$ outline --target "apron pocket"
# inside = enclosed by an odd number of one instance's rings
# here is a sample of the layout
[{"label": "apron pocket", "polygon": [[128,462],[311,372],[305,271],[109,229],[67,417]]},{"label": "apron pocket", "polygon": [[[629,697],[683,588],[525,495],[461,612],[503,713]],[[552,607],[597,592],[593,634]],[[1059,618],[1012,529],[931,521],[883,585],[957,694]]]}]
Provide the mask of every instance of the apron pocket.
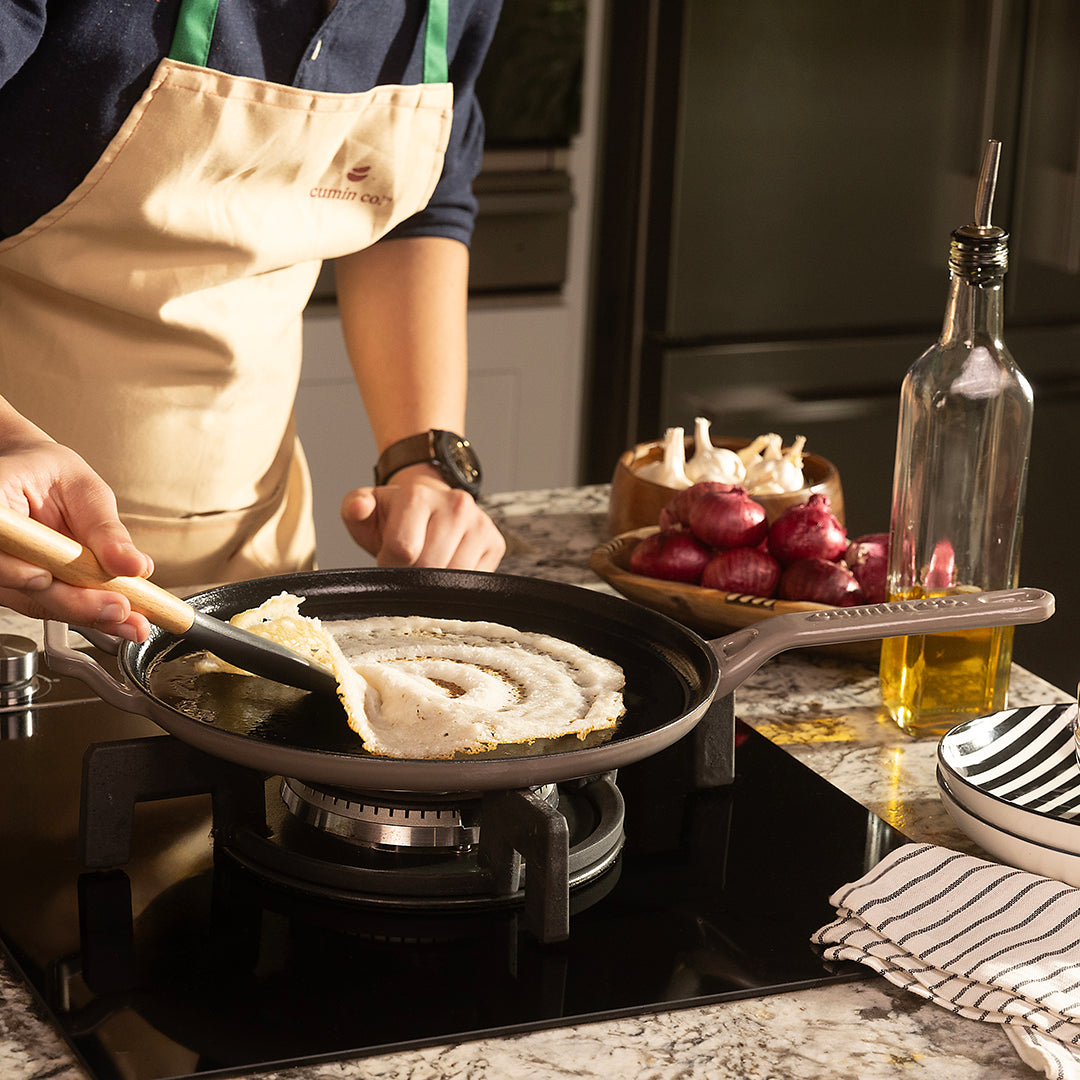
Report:
[{"label": "apron pocket", "polygon": [[297,439],[286,485],[269,499],[244,509],[181,518],[120,511],[136,545],[153,557],[155,563],[154,582],[180,595],[189,595],[224,583],[315,568],[315,535],[311,512],[312,504],[311,484],[304,455]]}]

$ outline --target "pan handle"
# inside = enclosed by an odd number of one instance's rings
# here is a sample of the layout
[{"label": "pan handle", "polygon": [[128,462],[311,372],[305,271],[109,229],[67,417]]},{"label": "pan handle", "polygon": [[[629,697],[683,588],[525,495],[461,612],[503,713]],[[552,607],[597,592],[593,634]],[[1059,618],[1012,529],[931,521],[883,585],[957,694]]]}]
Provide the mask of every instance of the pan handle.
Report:
[{"label": "pan handle", "polygon": [[1048,591],[1027,588],[914,599],[866,606],[791,613],[775,616],[709,643],[720,662],[721,676],[716,695],[722,697],[735,689],[769,659],[787,649],[890,637],[1039,622],[1047,619],[1054,613],[1055,599]]},{"label": "pan handle", "polygon": [[108,703],[128,712],[144,713],[144,695],[126,686],[114,678],[107,669],[86,653],[71,647],[68,636],[68,624],[46,620],[43,634],[44,652],[50,668],[60,674],[70,675],[86,684]]},{"label": "pan handle", "polygon": [[100,650],[114,656],[118,655],[120,647],[123,643],[122,639],[101,632],[89,627],[80,626],[76,628],[78,635],[83,637]]}]

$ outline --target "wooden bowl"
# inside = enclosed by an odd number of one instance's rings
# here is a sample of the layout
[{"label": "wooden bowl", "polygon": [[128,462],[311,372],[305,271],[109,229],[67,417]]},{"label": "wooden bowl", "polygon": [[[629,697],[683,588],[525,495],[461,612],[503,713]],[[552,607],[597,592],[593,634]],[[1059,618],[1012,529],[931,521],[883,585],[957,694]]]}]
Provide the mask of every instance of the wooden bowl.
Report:
[{"label": "wooden bowl", "polygon": [[[590,554],[589,567],[614,589],[627,598],[672,618],[708,639],[720,637],[764,619],[791,612],[826,610],[827,605],[804,601],[791,601],[724,592],[696,585],[661,580],[633,573],[629,569],[629,558],[636,544],[659,529],[655,526],[633,530],[617,536],[599,546]],[[823,646],[813,651],[876,665],[880,656],[880,640],[871,640],[846,644]]]},{"label": "wooden bowl", "polygon": [[[622,454],[616,465],[611,484],[608,521],[609,532],[615,536],[643,527],[658,524],[661,509],[677,494],[677,490],[640,477],[637,472],[643,465],[663,459],[663,441],[657,441],[640,444]],[[770,524],[790,506],[806,502],[813,493],[824,493],[829,499],[832,512],[843,525],[845,520],[843,494],[838,470],[829,460],[813,454],[803,454],[803,472],[808,485],[796,492],[772,495],[751,496],[764,507]],[[712,438],[714,445],[734,450],[743,449],[751,440]],[[686,452],[689,459],[693,451],[693,437],[688,435]]]}]

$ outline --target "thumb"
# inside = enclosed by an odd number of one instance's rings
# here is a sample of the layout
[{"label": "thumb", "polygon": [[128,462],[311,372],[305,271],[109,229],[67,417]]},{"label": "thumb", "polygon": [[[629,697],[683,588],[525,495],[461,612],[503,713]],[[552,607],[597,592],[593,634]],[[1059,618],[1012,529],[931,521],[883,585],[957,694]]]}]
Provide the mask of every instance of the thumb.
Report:
[{"label": "thumb", "polygon": [[347,494],[342,501],[340,513],[343,521],[352,538],[363,548],[371,554],[377,554],[380,546],[381,528],[378,513],[378,502],[373,487],[357,488]]}]

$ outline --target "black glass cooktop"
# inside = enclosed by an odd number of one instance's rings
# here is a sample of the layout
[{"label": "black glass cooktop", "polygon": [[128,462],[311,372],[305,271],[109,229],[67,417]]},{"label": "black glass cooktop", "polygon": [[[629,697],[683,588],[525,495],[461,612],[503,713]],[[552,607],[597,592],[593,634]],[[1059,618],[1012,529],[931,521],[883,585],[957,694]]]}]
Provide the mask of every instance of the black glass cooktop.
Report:
[{"label": "black glass cooktop", "polygon": [[309,900],[258,884],[226,856],[213,857],[208,796],[194,795],[138,805],[132,856],[121,868],[86,872],[79,865],[77,838],[82,757],[91,742],[159,735],[154,724],[95,702],[57,705],[35,709],[31,736],[0,739],[0,938],[61,1032],[94,1080],[135,1080],[241,1074],[254,1069],[349,1057],[739,998],[865,977],[862,966],[826,966],[809,945],[809,935],[833,915],[827,897],[903,841],[902,836],[748,727],[736,726],[736,781],[731,787],[700,791],[689,780],[689,739],[619,772],[617,782],[625,801],[626,846],[612,868],[572,893],[569,940],[543,945],[521,930],[516,910],[362,915],[350,906]]}]

